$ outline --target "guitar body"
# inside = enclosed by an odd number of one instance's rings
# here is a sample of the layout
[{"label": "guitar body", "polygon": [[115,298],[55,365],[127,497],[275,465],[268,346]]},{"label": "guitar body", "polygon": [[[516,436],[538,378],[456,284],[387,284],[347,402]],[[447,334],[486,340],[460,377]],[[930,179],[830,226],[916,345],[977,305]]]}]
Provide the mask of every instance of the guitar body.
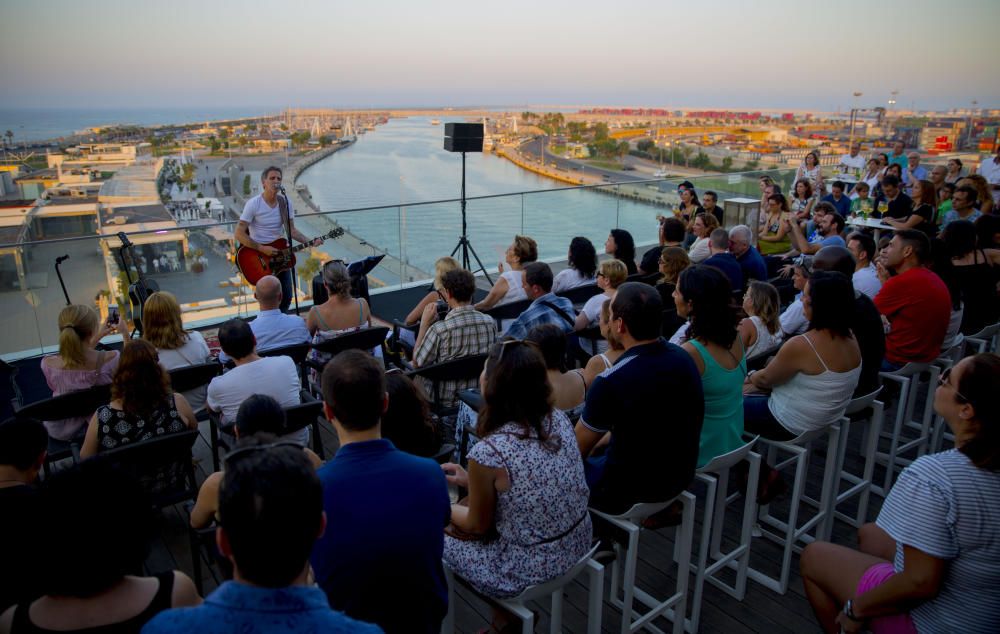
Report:
[{"label": "guitar body", "polygon": [[128,290],[128,294],[134,322],[141,324],[144,305],[146,300],[151,294],[160,290],[158,283],[154,280],[141,279],[130,285]]},{"label": "guitar body", "polygon": [[279,253],[272,256],[265,255],[257,250],[241,245],[238,249],[236,255],[236,265],[243,276],[250,284],[255,285],[263,276],[274,275],[295,266],[296,260],[294,252],[288,248],[288,243],[283,237],[266,245],[278,249]]},{"label": "guitar body", "polygon": [[[238,247],[235,258],[237,267],[244,278],[252,285],[256,285],[261,278],[267,275],[275,275],[285,270],[292,269],[296,264],[296,252],[311,245],[307,244],[291,247],[284,238],[280,238],[266,245],[278,249],[279,253],[272,256],[265,255],[257,250],[242,245]],[[338,227],[320,237],[324,239],[333,239],[338,238],[344,234],[344,230]]]}]

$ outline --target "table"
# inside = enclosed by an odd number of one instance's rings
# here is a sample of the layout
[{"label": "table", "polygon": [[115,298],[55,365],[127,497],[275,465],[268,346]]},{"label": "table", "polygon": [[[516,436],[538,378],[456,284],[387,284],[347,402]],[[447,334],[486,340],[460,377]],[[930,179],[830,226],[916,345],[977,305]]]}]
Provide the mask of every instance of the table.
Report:
[{"label": "table", "polygon": [[882,222],[882,220],[877,218],[871,218],[863,219],[857,216],[849,216],[846,220],[846,225],[864,228],[869,228],[874,229],[874,238],[877,243],[880,237],[880,231],[895,231],[893,227]]},{"label": "table", "polygon": [[832,183],[835,181],[842,181],[845,185],[844,195],[847,195],[852,192],[854,187],[860,181],[857,177],[851,174],[834,174],[824,179],[824,182],[826,193],[832,194]]}]

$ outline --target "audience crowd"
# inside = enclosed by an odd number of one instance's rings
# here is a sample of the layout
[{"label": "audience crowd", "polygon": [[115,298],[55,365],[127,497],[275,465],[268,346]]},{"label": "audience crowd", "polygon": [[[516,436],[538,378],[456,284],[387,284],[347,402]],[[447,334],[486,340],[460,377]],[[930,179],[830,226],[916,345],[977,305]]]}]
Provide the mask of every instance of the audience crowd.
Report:
[{"label": "audience crowd", "polygon": [[[318,344],[368,328],[377,319],[365,299],[353,297],[346,264],[331,260],[320,271],[329,298],[302,317],[284,314],[281,281],[268,275],[255,288],[260,311],[256,320],[231,319],[219,327],[220,361],[232,367],[200,386],[175,394],[168,371],[215,361],[202,334],[184,329],[177,299],[164,290],[151,294],[143,309],[141,335],[114,352],[98,344],[119,326],[85,305],[68,305],[58,315],[59,349],[40,362],[53,396],[109,384],[111,399],[90,415],[51,421],[13,418],[0,424],[0,632],[67,631],[222,632],[226,631],[437,632],[449,606],[445,566],[483,596],[500,600],[561,576],[600,540],[620,539],[587,510],[622,513],[638,502],[668,502],[690,487],[697,469],[757,437],[785,442],[841,419],[852,399],[879,391],[881,374],[935,361],[1000,320],[1000,223],[993,214],[1000,187],[1000,151],[969,175],[957,159],[929,169],[897,142],[892,152],[865,159],[856,143],[840,161],[841,174],[825,180],[817,152],[807,153],[786,197],[773,179],[762,176],[759,224],[724,227],[718,195],[685,182],[678,187],[679,203],[637,262],[636,240],[627,230],[611,229],[601,257],[586,237],[571,238],[567,267],[555,275],[530,236],[515,235],[491,292],[476,302],[476,277],[450,257],[437,260],[434,282],[406,317],[409,352],[349,349],[335,355],[311,350],[311,381],[290,356],[265,354],[290,345]],[[874,522],[859,529],[859,549],[816,541],[800,557],[806,594],[824,631],[990,631],[1000,620],[995,588],[1000,579],[1000,408],[1000,357],[988,352],[964,358],[942,374],[933,407],[954,436],[954,449],[922,456],[901,472]],[[220,470],[205,477],[188,518],[193,529],[216,531],[213,556],[227,563],[232,577],[203,599],[180,571],[140,576],[156,528],[147,482],[115,462],[121,450],[198,427],[199,415],[228,441]],[[312,401],[339,447],[326,463],[309,448],[310,426],[289,429],[287,412]],[[431,381],[403,372],[484,354],[482,373]],[[762,463],[756,499],[768,504],[788,488],[780,471]],[[81,460],[38,479],[55,442],[75,446]],[[642,522],[651,530],[680,523],[678,503]],[[494,604],[492,631],[512,631],[512,616]],[[882,240],[858,216],[881,218]],[[520,308],[495,319],[491,313],[518,302]]]}]

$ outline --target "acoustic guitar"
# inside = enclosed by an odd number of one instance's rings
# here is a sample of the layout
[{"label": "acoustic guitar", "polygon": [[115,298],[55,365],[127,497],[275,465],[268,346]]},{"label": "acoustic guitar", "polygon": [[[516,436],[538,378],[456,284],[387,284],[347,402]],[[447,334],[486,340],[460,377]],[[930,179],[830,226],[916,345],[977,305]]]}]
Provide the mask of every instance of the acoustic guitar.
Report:
[{"label": "acoustic guitar", "polygon": [[[129,258],[137,274],[137,280],[133,283],[127,267],[125,269],[126,275],[129,281],[128,296],[135,329],[141,334],[143,333],[142,318],[145,303],[150,295],[160,290],[158,283],[154,280],[146,278],[135,252],[135,248],[125,232],[119,232],[117,236],[122,244],[122,249],[128,252]],[[123,263],[127,261],[123,257]]]},{"label": "acoustic guitar", "polygon": [[[311,246],[312,241],[296,246],[289,247],[288,243],[283,237],[266,245],[278,249],[278,253],[271,256],[266,255],[259,251],[242,245],[238,247],[236,254],[236,264],[241,274],[251,285],[255,285],[262,277],[276,274],[294,267],[296,263],[295,253]],[[320,237],[325,240],[339,238],[344,234],[344,229],[338,227]]]}]

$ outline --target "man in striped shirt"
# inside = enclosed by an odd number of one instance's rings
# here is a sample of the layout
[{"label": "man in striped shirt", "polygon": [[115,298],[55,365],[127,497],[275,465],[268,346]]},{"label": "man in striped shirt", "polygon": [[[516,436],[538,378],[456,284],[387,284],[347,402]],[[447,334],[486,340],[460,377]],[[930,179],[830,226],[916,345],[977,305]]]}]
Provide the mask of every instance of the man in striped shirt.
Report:
[{"label": "man in striped shirt", "polygon": [[[493,318],[476,310],[470,305],[475,289],[475,279],[470,271],[457,268],[442,275],[442,290],[448,305],[448,311],[444,318],[436,320],[438,316],[436,303],[430,304],[424,309],[414,351],[413,362],[416,368],[466,356],[486,353],[496,339],[496,327]],[[455,391],[475,387],[476,380],[442,382],[440,388],[441,404],[447,406],[455,404]],[[429,393],[431,386],[425,384]]]}]

